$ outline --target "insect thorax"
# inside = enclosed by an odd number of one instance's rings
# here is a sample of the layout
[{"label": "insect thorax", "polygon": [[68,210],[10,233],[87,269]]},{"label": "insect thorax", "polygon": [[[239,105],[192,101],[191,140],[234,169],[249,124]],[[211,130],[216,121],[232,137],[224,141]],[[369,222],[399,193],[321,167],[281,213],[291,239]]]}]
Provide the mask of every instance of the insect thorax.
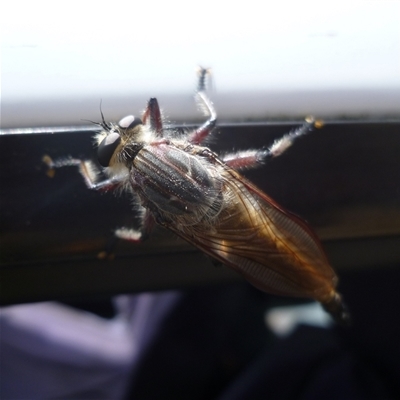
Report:
[{"label": "insect thorax", "polygon": [[205,158],[191,154],[171,143],[157,143],[145,145],[138,153],[132,162],[130,173],[130,182],[134,191],[138,194],[144,206],[163,214],[168,219],[178,217],[183,224],[191,225],[203,220],[210,220],[217,216],[221,209],[223,203],[222,182],[217,167],[212,164]]}]

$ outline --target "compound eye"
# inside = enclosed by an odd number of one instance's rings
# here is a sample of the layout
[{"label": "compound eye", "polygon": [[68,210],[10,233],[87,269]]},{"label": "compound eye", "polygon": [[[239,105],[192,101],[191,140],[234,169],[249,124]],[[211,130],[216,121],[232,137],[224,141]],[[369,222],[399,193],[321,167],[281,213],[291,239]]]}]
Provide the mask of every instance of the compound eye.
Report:
[{"label": "compound eye", "polygon": [[121,139],[120,135],[116,132],[112,132],[104,138],[100,144],[97,150],[97,154],[100,165],[104,167],[108,167],[111,159],[116,149],[120,143]]},{"label": "compound eye", "polygon": [[137,126],[142,124],[142,122],[140,118],[137,118],[132,115],[130,115],[123,118],[119,121],[118,126],[123,129],[131,129]]}]

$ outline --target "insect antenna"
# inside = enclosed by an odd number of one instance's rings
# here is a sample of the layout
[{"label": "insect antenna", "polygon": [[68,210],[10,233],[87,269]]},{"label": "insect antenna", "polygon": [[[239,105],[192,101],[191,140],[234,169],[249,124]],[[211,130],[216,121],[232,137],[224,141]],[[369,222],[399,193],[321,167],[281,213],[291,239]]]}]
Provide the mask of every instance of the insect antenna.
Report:
[{"label": "insect antenna", "polygon": [[100,112],[102,120],[102,122],[98,122],[87,119],[82,119],[82,121],[90,122],[91,123],[102,127],[104,130],[109,131],[111,130],[111,125],[105,121],[105,120],[101,107],[101,101],[100,104]]},{"label": "insect antenna", "polygon": [[104,128],[102,123],[101,123],[87,119],[81,119],[81,121],[89,122],[96,125],[101,126]]},{"label": "insect antenna", "polygon": [[99,124],[106,130],[109,131],[111,130],[111,126],[105,121],[101,106],[102,106],[102,99],[100,102],[100,112],[102,120],[102,123]]}]

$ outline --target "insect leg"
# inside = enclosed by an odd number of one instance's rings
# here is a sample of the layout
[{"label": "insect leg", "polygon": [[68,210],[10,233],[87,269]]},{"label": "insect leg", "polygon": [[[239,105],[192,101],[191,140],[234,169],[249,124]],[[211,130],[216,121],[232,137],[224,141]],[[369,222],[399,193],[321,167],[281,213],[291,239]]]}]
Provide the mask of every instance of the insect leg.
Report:
[{"label": "insect leg", "polygon": [[263,164],[267,159],[277,157],[284,153],[293,143],[297,138],[306,134],[314,129],[322,126],[321,121],[316,121],[310,117],[299,127],[285,135],[281,138],[276,140],[269,148],[265,149],[240,151],[239,152],[225,155],[222,159],[229,166],[234,169],[239,170],[255,168]]},{"label": "insect leg", "polygon": [[156,98],[151,98],[148,103],[146,109],[143,114],[142,119],[143,124],[148,124],[153,131],[158,135],[156,136],[162,136],[162,131],[163,127],[161,113],[158,102]]},{"label": "insect leg", "polygon": [[111,189],[120,183],[122,179],[115,178],[107,179],[96,183],[99,173],[98,169],[93,162],[85,160],[70,158],[72,157],[65,158],[61,158],[57,160],[53,161],[50,156],[46,155],[41,159],[49,168],[47,175],[53,178],[55,169],[64,167],[73,166],[77,166],[81,175],[83,178],[87,187],[90,189],[99,190],[107,190]]},{"label": "insect leg", "polygon": [[221,158],[228,166],[238,171],[258,167],[263,164],[265,156],[265,149],[259,150],[249,150],[241,151],[234,153],[227,154]]},{"label": "insect leg", "polygon": [[149,210],[143,208],[142,213],[140,218],[141,225],[139,229],[135,229],[131,228],[123,227],[116,229],[114,233],[117,238],[134,242],[140,242],[147,239],[153,229],[155,225],[155,221],[152,215]]},{"label": "insect leg", "polygon": [[205,92],[206,88],[206,78],[210,73],[210,69],[200,68],[199,73],[199,79],[195,97],[196,97],[196,100],[201,108],[209,118],[203,125],[195,130],[188,136],[188,140],[190,143],[198,145],[208,136],[216,125],[217,115],[212,102],[208,97]]},{"label": "insect leg", "polygon": [[148,210],[142,209],[141,215],[139,215],[140,221],[140,225],[139,229],[136,229],[128,227],[121,227],[114,230],[113,235],[109,239],[105,247],[102,251],[98,253],[98,259],[113,259],[115,256],[115,249],[120,239],[121,240],[129,241],[134,243],[138,243],[142,242],[147,239],[150,233],[154,226],[154,220]]},{"label": "insect leg", "polygon": [[308,117],[302,125],[291,132],[290,132],[274,142],[270,148],[265,151],[265,158],[270,157],[275,157],[279,156],[287,150],[293,143],[297,138],[302,136],[310,132],[315,128],[320,128],[324,124],[319,120],[315,121],[313,117]]},{"label": "insect leg", "polygon": [[146,222],[142,227],[142,229],[135,229],[127,227],[121,227],[114,230],[113,235],[109,239],[104,249],[98,253],[97,257],[100,259],[107,259],[112,260],[115,256],[115,249],[119,241],[122,240],[129,241],[135,243],[140,243],[147,239],[155,223],[151,223],[150,225],[146,226]]}]

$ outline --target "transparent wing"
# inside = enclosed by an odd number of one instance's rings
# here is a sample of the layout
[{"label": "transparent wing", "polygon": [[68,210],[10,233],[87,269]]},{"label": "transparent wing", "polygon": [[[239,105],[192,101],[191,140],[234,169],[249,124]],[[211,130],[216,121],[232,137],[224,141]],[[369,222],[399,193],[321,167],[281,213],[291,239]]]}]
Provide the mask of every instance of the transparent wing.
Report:
[{"label": "transparent wing", "polygon": [[256,287],[269,293],[313,298],[324,303],[330,300],[335,293],[337,279],[316,236],[304,221],[286,211],[255,186],[246,180],[236,171],[225,167],[222,173],[225,199],[224,207],[212,224],[207,223],[181,230],[174,226],[170,227],[174,232],[206,253],[239,272]]}]

